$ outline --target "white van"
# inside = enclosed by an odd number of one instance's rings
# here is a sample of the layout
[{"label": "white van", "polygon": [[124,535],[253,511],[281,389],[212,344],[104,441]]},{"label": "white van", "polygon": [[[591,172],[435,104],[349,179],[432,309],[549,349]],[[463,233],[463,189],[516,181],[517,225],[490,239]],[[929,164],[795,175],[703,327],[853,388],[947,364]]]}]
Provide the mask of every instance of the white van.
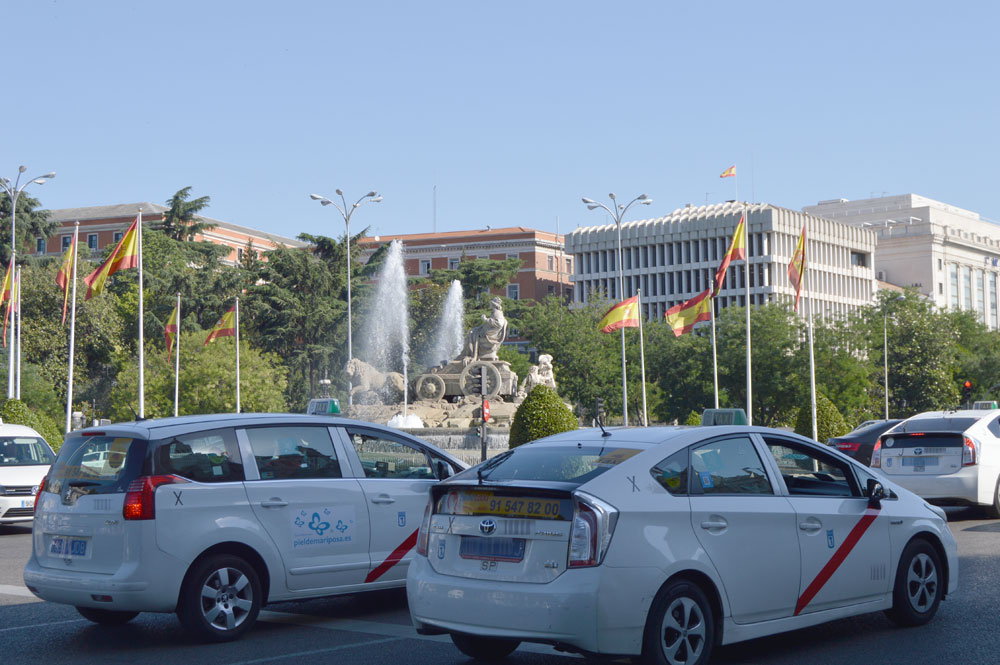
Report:
[{"label": "white van", "polygon": [[0,424],[0,525],[31,521],[33,517],[35,499],[42,481],[55,457],[52,450],[39,433],[27,426],[10,424]]}]

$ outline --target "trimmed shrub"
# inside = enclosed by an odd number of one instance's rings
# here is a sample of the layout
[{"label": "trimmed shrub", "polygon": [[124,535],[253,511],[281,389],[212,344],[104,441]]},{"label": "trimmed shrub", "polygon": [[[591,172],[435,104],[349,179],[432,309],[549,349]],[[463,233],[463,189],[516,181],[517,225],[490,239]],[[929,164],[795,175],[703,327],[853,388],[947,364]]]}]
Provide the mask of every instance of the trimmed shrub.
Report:
[{"label": "trimmed shrub", "polygon": [[691,411],[687,417],[683,424],[689,426],[701,426],[702,415],[695,411]]},{"label": "trimmed shrub", "polygon": [[[825,442],[830,438],[840,436],[849,432],[850,428],[834,404],[824,395],[824,394],[817,392],[817,434],[819,442]],[[799,409],[795,427],[795,432],[807,437],[812,438],[811,407],[807,405]]]},{"label": "trimmed shrub", "polygon": [[41,412],[35,412],[28,408],[22,401],[15,399],[6,399],[0,407],[0,416],[4,423],[24,425],[35,429],[57,453],[63,442],[63,437],[57,424],[48,416]]},{"label": "trimmed shrub", "polygon": [[554,434],[577,429],[578,425],[576,418],[550,387],[539,385],[534,387],[516,411],[510,428],[509,443],[510,448]]}]

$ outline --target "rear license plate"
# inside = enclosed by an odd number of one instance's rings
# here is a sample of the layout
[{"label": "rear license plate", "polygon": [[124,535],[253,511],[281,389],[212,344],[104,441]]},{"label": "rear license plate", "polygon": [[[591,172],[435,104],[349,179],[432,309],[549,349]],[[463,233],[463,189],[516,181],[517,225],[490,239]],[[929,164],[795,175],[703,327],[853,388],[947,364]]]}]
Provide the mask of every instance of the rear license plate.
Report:
[{"label": "rear license plate", "polygon": [[89,543],[87,538],[69,537],[60,537],[56,536],[51,538],[49,549],[49,555],[65,558],[86,558],[88,555]]},{"label": "rear license plate", "polygon": [[933,467],[938,465],[938,457],[902,457],[902,467],[912,467],[914,472],[923,472],[928,465]]},{"label": "rear license plate", "polygon": [[476,559],[498,561],[518,562],[522,561],[525,550],[525,539],[503,538],[487,538],[475,536],[462,536],[459,554],[463,559]]}]

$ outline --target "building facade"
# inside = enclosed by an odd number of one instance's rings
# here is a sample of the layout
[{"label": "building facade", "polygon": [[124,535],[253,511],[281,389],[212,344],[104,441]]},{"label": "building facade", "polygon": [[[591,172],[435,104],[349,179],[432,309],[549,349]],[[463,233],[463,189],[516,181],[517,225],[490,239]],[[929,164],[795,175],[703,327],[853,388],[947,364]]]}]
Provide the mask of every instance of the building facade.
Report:
[{"label": "building facade", "polygon": [[550,295],[559,295],[568,299],[572,295],[570,278],[574,263],[573,258],[565,252],[563,235],[522,227],[434,233],[376,236],[362,239],[358,242],[365,250],[363,261],[367,260],[380,246],[398,239],[403,244],[407,276],[428,275],[432,270],[457,269],[461,260],[479,258],[497,260],[517,258],[522,262],[517,274],[501,294],[513,299],[529,299],[540,300]]},{"label": "building facade", "polygon": [[805,212],[874,231],[877,237],[876,272],[879,279],[900,286],[913,287],[940,307],[975,311],[980,321],[993,329],[1000,327],[998,315],[998,282],[1000,278],[1000,225],[981,218],[979,214],[914,194],[857,200],[835,199],[804,208]]},{"label": "building facade", "polygon": [[[79,235],[80,246],[89,248],[93,255],[99,256],[107,246],[116,244],[121,238],[135,219],[141,207],[144,226],[162,221],[168,208],[160,204],[146,202],[138,203],[50,210],[49,220],[60,223],[56,234],[47,238],[37,238],[35,242],[35,256],[62,254],[71,244],[76,221],[80,222]],[[216,226],[194,236],[195,241],[204,241],[228,247],[230,253],[222,260],[233,265],[240,260],[247,246],[251,241],[256,252],[265,253],[278,247],[306,247],[308,243],[206,217],[198,216],[203,220]]]},{"label": "building facade", "polygon": [[[841,317],[871,303],[876,286],[874,266],[875,232],[769,204],[747,204],[750,303],[793,302],[795,294],[786,272],[802,229],[806,225],[808,268],[803,299],[813,298],[815,314],[830,318]],[[624,298],[642,290],[643,314],[647,320],[661,319],[668,309],[708,289],[744,210],[744,204],[731,202],[720,204],[683,207],[662,218],[622,223],[621,233],[623,252]],[[577,265],[571,280],[574,286],[574,303],[586,303],[596,298],[619,302],[617,258],[618,236],[614,223],[598,226],[579,228],[566,236],[566,252],[572,255]],[[743,261],[731,263],[715,307],[746,304]]]}]

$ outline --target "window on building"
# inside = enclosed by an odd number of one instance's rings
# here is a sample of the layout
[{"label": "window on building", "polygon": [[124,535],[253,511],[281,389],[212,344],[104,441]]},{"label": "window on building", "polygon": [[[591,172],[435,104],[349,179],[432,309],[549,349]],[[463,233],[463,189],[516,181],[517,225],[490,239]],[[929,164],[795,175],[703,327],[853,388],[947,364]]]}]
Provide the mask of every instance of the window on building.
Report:
[{"label": "window on building", "polygon": [[237,257],[238,261],[242,262],[244,255],[245,251],[244,248],[237,248]]},{"label": "window on building", "polygon": [[547,286],[547,295],[554,295],[555,291],[555,285],[551,284],[550,284],[548,285]]},{"label": "window on building", "polygon": [[36,254],[44,254],[46,251],[46,238],[36,238]]},{"label": "window on building", "polygon": [[459,270],[460,259],[456,258],[449,258],[448,261],[448,270]]},{"label": "window on building", "polygon": [[520,255],[517,253],[507,253],[507,256],[506,254],[507,259],[520,259]]},{"label": "window on building", "polygon": [[565,260],[566,272],[568,273],[572,273],[572,259],[570,258],[566,258]]},{"label": "window on building", "polygon": [[851,251],[851,265],[856,266],[863,267],[867,267],[868,264],[867,255],[861,252]]},{"label": "window on building", "polygon": [[431,267],[431,260],[420,260],[419,267],[419,272],[421,275],[425,275],[429,274]]},{"label": "window on building", "polygon": [[990,317],[987,325],[991,328],[997,328],[997,275],[996,273],[990,273],[989,278]]},{"label": "window on building", "polygon": [[951,307],[956,310],[960,307],[959,299],[958,268],[956,264],[952,264],[950,268],[950,273],[949,277],[951,296]]},{"label": "window on building", "polygon": [[88,248],[92,251],[96,251],[98,248],[98,234],[93,233],[87,235],[87,244]]},{"label": "window on building", "polygon": [[976,300],[975,307],[980,323],[985,324],[986,309],[985,296],[984,274],[982,270],[976,270],[975,273]]},{"label": "window on building", "polygon": [[117,244],[122,238],[125,232],[117,231],[113,233],[113,242]]},{"label": "window on building", "polygon": [[506,289],[507,293],[507,297],[513,300],[519,300],[519,284],[509,284]]},{"label": "window on building", "polygon": [[72,243],[72,236],[68,235],[61,236],[61,248],[64,253],[71,245]]},{"label": "window on building", "polygon": [[939,271],[942,270],[942,259],[938,258],[937,261],[938,269]]},{"label": "window on building", "polygon": [[971,267],[965,266],[963,269],[963,308],[968,309],[972,309],[972,271]]},{"label": "window on building", "polygon": [[547,255],[547,267],[549,271],[554,271],[555,269],[555,257],[551,255]]}]

